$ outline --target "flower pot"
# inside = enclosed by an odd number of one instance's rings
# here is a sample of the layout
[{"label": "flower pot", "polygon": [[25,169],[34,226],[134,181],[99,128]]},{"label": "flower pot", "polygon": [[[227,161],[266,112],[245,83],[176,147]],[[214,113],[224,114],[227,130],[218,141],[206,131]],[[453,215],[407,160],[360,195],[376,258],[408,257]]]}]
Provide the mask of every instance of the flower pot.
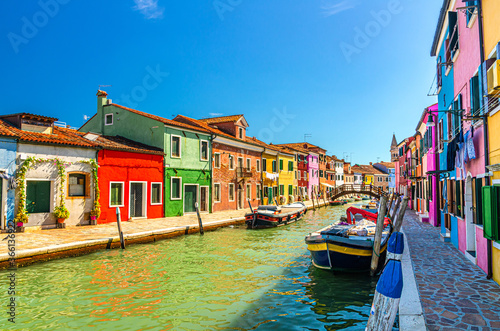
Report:
[{"label": "flower pot", "polygon": [[96,216],[90,216],[90,220],[94,221],[98,218]]},{"label": "flower pot", "polygon": [[22,222],[17,222],[16,226],[19,227],[23,227],[24,225],[24,223]]},{"label": "flower pot", "polygon": [[58,218],[57,221],[57,223],[61,223],[60,224],[65,222],[65,218]]}]

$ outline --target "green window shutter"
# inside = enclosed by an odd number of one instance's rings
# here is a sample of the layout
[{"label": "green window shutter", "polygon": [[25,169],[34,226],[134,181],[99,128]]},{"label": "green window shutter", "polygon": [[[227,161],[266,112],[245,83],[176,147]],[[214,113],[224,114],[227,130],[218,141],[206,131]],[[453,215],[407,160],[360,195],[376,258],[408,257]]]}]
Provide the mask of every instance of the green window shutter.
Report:
[{"label": "green window shutter", "polygon": [[486,186],[482,188],[482,193],[483,219],[484,222],[483,227],[484,231],[483,234],[485,238],[492,240],[498,240],[498,214],[497,210],[498,204],[498,194],[499,190],[498,187],[490,186]]},{"label": "green window shutter", "polygon": [[50,181],[27,181],[26,190],[26,208],[29,213],[46,213],[50,212]]},{"label": "green window shutter", "polygon": [[262,161],[262,169],[263,171],[267,171],[267,159],[263,158]]},{"label": "green window shutter", "polygon": [[280,170],[283,170],[283,160],[281,159],[279,160],[280,164]]},{"label": "green window shutter", "polygon": [[293,186],[292,185],[288,185],[288,191],[289,195],[293,195]]}]

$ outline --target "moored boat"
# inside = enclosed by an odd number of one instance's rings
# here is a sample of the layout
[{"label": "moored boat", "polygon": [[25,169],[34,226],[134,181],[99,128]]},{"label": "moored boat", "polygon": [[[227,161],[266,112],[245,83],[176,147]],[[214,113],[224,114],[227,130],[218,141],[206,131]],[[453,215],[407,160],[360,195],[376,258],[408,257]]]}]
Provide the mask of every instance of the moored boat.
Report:
[{"label": "moored boat", "polygon": [[245,220],[248,229],[257,229],[277,227],[286,225],[294,222],[302,218],[307,211],[307,208],[303,202],[297,202],[282,206],[268,205],[260,206],[251,213],[245,214]]},{"label": "moored boat", "polygon": [[[311,254],[313,265],[319,268],[336,271],[351,272],[364,272],[369,271],[372,257],[375,227],[375,223],[367,220],[363,220],[354,225],[350,225],[346,223],[339,223],[330,225],[306,236],[305,240],[307,247]],[[385,261],[386,252],[388,239],[392,230],[392,225],[388,224],[383,230],[380,252],[379,269]]]},{"label": "moored boat", "polygon": [[335,206],[344,205],[346,202],[340,200],[334,200],[336,201],[331,201],[328,203],[332,206]]}]

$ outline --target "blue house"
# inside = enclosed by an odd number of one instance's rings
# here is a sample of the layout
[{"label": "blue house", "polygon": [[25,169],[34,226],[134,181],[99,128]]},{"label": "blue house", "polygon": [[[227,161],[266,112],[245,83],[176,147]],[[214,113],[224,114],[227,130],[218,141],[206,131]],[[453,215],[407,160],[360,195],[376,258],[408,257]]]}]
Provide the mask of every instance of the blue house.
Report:
[{"label": "blue house", "polygon": [[390,162],[380,162],[373,165],[376,169],[380,171],[389,175],[388,178],[389,182],[388,187],[390,192],[395,192],[395,167],[394,163]]},{"label": "blue house", "polygon": [[456,190],[456,186],[455,182],[456,176],[454,166],[448,162],[448,150],[451,146],[450,144],[461,129],[461,121],[457,115],[448,111],[461,109],[461,100],[455,100],[454,83],[454,68],[453,63],[458,55],[459,46],[457,18],[457,12],[452,10],[451,3],[445,2],[440,14],[431,51],[431,56],[436,58],[437,77],[438,115],[438,120],[436,124],[438,135],[439,168],[441,171],[439,193],[445,202],[441,207],[441,236],[446,241],[451,241],[458,248],[458,227],[455,209],[455,205],[450,199],[451,193]]},{"label": "blue house", "polygon": [[15,190],[12,186],[16,167],[17,140],[15,139],[15,135],[2,125],[0,120],[0,229],[6,229],[7,221],[14,219],[15,205]]}]

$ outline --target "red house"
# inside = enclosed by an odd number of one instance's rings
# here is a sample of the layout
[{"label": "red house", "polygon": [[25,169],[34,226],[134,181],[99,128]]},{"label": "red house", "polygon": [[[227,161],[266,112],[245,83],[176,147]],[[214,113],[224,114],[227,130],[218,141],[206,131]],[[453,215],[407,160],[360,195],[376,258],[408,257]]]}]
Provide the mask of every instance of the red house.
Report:
[{"label": "red house", "polygon": [[116,222],[116,207],[120,208],[121,220],[141,218],[159,218],[164,217],[163,205],[164,201],[163,197],[164,161],[162,150],[135,142],[122,137],[99,136],[89,133],[85,137],[98,143],[100,147],[98,154],[98,173],[100,193],[101,214],[97,222],[102,223]]}]

